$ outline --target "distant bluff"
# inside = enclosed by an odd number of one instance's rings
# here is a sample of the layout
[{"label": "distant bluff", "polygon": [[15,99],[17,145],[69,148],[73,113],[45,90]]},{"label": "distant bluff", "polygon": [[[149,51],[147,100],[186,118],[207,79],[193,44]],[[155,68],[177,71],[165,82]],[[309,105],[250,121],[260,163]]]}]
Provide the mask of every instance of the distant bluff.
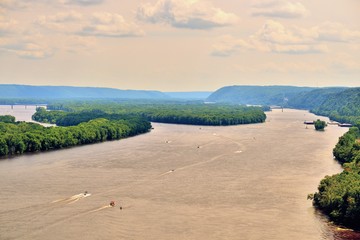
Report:
[{"label": "distant bluff", "polygon": [[33,99],[79,99],[84,98],[88,99],[95,98],[110,98],[133,99],[165,99],[169,98],[167,95],[159,91],[131,90],[123,90],[112,88],[84,87],[60,86],[35,86],[27,85],[5,84],[0,84],[1,98],[10,98]]},{"label": "distant bluff", "polygon": [[[219,89],[210,95],[205,101],[211,102],[224,103],[244,104],[263,105],[287,105],[288,102],[298,98],[298,96],[302,96],[315,90],[327,92],[329,88],[298,87],[292,86],[227,86]],[[333,92],[341,91],[346,88],[331,88]]]}]

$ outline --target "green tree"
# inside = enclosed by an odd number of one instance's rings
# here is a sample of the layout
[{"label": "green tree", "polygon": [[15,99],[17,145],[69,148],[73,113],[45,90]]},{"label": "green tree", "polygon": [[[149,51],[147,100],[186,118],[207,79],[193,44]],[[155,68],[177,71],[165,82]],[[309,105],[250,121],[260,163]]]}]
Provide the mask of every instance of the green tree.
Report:
[{"label": "green tree", "polygon": [[0,156],[3,156],[8,154],[9,152],[7,143],[5,139],[1,138],[0,139]]},{"label": "green tree", "polygon": [[10,123],[14,123],[15,121],[15,117],[10,115],[3,115],[5,116],[0,116],[0,122]]},{"label": "green tree", "polygon": [[318,119],[317,121],[314,121],[314,125],[316,130],[319,131],[323,131],[327,125],[325,121],[322,121]]}]

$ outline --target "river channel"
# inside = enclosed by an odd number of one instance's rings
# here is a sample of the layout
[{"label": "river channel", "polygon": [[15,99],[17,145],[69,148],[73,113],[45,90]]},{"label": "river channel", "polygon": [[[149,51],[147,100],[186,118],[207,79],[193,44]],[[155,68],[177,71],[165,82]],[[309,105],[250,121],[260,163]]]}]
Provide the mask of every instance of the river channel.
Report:
[{"label": "river channel", "polygon": [[[333,159],[332,150],[338,139],[347,129],[329,125],[324,132],[316,132],[312,126],[307,127],[302,123],[306,120],[329,119],[316,116],[305,111],[286,109],[268,112],[266,123],[223,127],[194,126],[153,123],[154,129],[149,133],[127,139],[48,152],[24,155],[0,160],[0,239],[114,239],[151,240],[184,239],[188,240],[235,239],[253,240],[268,239],[284,240],[295,239],[317,240],[322,239],[360,239],[359,233],[336,227],[312,207],[311,201],[307,200],[307,194],[315,192],[320,181],[324,176],[337,173],[342,170],[339,164]],[[17,106],[13,109],[0,108],[0,114],[11,114],[28,121],[35,109],[30,107],[26,109]],[[109,201],[115,201],[115,207],[109,207]]]}]

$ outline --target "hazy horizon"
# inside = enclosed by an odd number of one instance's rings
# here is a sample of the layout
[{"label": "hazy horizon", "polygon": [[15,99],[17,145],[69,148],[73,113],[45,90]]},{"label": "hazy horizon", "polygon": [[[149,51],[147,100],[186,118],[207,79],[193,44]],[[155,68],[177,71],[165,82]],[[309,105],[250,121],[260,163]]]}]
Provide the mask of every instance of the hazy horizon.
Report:
[{"label": "hazy horizon", "polygon": [[91,86],[86,86],[66,85],[37,85],[10,83],[11,84],[5,83],[0,83],[0,85],[16,85],[20,86],[41,87],[65,87],[86,88],[106,88],[122,90],[129,91],[157,91],[165,93],[172,93],[197,92],[201,93],[201,92],[205,93],[210,92],[214,92],[224,87],[243,86],[248,86],[253,87],[251,86],[260,87],[290,87],[309,88],[353,88],[350,86],[325,86],[321,87],[307,86],[284,85],[264,85],[246,84],[232,85],[222,86],[216,89],[212,90],[190,90],[192,89],[185,91],[163,91],[156,89],[126,89],[114,87]]},{"label": "hazy horizon", "polygon": [[360,17],[358,13],[360,2],[356,0],[335,1],[330,4],[324,0],[315,1],[305,0],[251,0],[247,1],[213,0],[137,0],[129,1],[101,0],[2,0],[0,6],[0,84],[19,84],[39,86],[65,86],[100,87],[135,90],[156,90],[164,92],[203,91],[214,91],[224,86],[241,85],[255,85],[262,86],[277,85],[319,87],[360,87]]}]

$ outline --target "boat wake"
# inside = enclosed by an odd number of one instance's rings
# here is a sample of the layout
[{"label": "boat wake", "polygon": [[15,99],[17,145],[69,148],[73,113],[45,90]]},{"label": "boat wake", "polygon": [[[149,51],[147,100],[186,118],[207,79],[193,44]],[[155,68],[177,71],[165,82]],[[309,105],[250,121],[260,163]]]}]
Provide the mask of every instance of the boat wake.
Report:
[{"label": "boat wake", "polygon": [[169,171],[168,171],[159,175],[158,177],[160,177],[174,172],[176,170],[171,170]]},{"label": "boat wake", "polygon": [[112,208],[114,206],[108,205],[104,206],[103,206],[99,208],[89,211],[88,213],[92,213],[100,211],[108,208]]},{"label": "boat wake", "polygon": [[51,202],[52,203],[64,203],[71,204],[76,202],[81,199],[91,196],[91,194],[89,193],[79,193],[81,194],[77,194],[67,198],[61,199],[56,200]]}]

